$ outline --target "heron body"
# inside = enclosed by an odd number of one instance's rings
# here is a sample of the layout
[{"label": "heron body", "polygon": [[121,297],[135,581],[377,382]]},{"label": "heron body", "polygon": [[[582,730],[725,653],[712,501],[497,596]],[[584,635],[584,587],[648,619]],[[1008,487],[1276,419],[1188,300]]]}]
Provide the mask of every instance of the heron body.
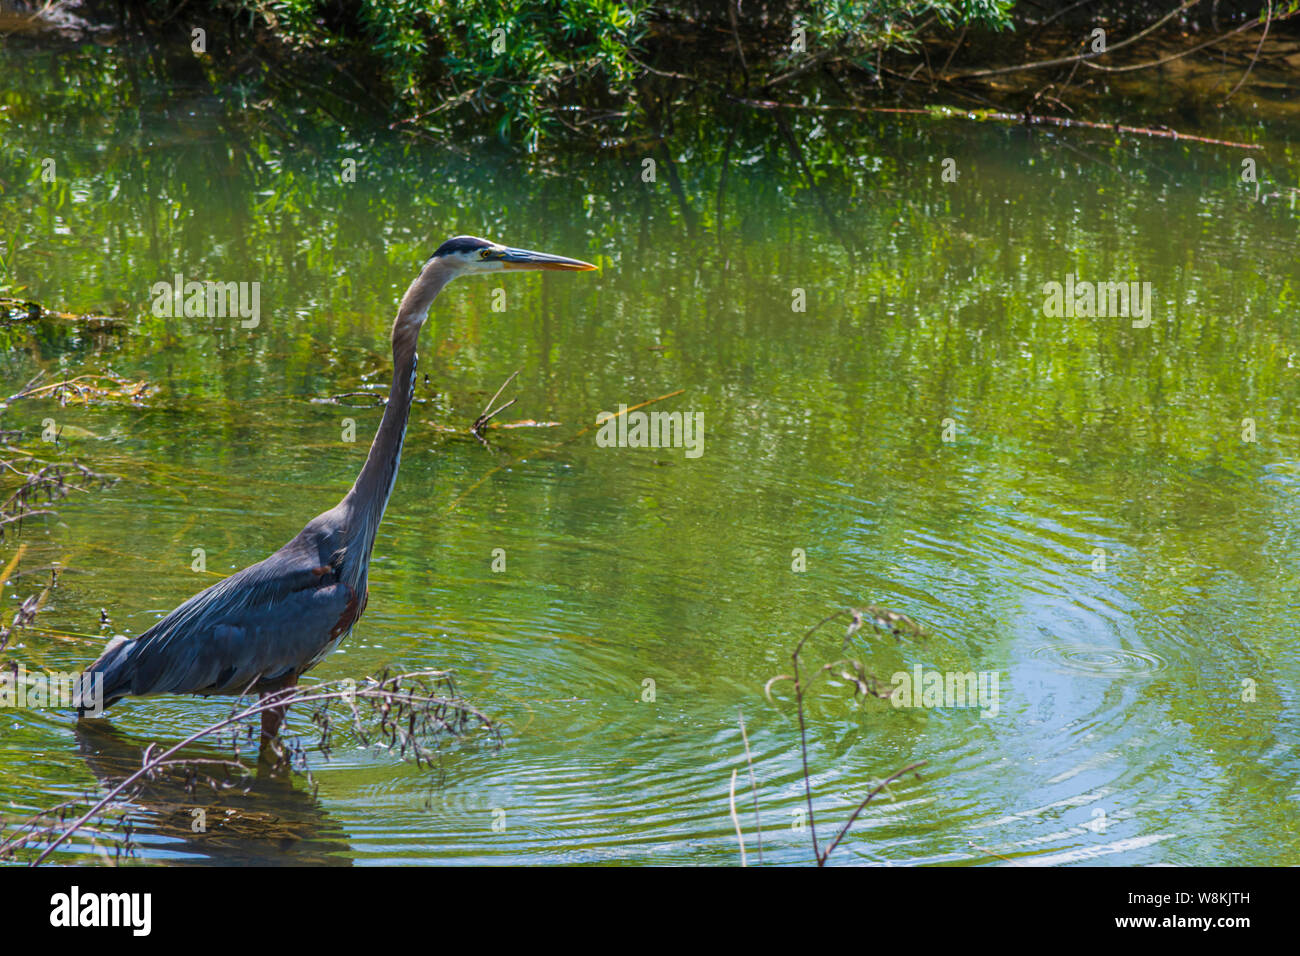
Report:
[{"label": "heron body", "polygon": [[[445,285],[459,275],[506,270],[546,269],[576,271],[596,268],[582,261],[502,246],[476,237],[460,236],[447,241],[429,258],[402,298],[392,330],[394,371],[387,404],[366,460],[353,486],[337,505],[312,519],[297,536],[274,554],[191,597],[135,639],[115,637],[85,673],[93,680],[102,677],[102,707],[107,707],[126,696],[167,694],[240,695],[255,692],[263,696],[295,685],[300,675],[321,661],[346,638],[367,606],[369,564],[376,533],[395,482],[415,387],[418,336],[434,300]],[[277,708],[263,712],[263,736],[276,735],[285,709]]]}]

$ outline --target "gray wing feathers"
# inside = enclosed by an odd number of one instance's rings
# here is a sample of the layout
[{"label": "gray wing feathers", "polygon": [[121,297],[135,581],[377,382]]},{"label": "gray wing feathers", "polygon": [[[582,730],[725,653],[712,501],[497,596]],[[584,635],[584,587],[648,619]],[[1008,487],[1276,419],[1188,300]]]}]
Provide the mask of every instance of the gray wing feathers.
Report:
[{"label": "gray wing feathers", "polygon": [[238,694],[260,683],[269,683],[305,669],[359,614],[358,594],[340,579],[341,552],[322,559],[323,541],[317,541],[305,531],[281,551],[190,598],[134,641],[112,641],[88,672],[103,672],[105,704],[124,696],[177,693]]}]

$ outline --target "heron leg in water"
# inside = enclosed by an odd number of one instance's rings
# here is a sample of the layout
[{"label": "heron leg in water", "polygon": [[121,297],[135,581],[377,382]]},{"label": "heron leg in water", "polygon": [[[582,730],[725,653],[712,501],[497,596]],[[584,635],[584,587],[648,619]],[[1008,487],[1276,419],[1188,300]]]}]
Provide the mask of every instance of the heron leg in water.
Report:
[{"label": "heron leg in water", "polygon": [[[261,712],[261,737],[264,742],[276,738],[283,722],[288,709],[288,702],[269,708]],[[296,686],[298,678],[296,674],[286,680],[273,690],[265,691],[259,696],[263,701],[267,696],[287,690]]]}]

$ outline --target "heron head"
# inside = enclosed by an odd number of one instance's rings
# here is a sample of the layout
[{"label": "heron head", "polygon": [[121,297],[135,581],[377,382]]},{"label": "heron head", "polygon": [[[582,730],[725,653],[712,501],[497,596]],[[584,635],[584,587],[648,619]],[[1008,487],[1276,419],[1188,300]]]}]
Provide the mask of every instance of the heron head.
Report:
[{"label": "heron head", "polygon": [[456,274],[473,274],[506,270],[540,270],[581,271],[592,270],[598,267],[584,261],[502,245],[481,238],[469,236],[458,236],[444,242],[426,262],[426,266],[436,261],[452,268]]}]

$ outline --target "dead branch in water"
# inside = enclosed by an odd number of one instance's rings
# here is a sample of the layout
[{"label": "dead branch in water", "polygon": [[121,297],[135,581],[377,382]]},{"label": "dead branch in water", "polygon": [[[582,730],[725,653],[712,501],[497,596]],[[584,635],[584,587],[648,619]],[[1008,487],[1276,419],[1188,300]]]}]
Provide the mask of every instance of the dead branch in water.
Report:
[{"label": "dead branch in water", "polygon": [[[842,841],[867,805],[893,781],[926,765],[926,761],[913,762],[893,772],[870,790],[858,804],[824,850],[820,848],[816,831],[808,750],[805,703],[807,692],[820,677],[833,672],[853,685],[855,696],[860,693],[883,699],[889,699],[896,688],[882,689],[881,683],[858,659],[843,657],[823,665],[806,678],[801,668],[801,656],[809,640],[830,622],[847,618],[849,622],[843,641],[843,648],[847,649],[852,638],[865,624],[881,633],[888,633],[900,640],[904,635],[922,639],[925,633],[914,621],[902,614],[874,605],[862,608],[836,611],[809,628],[795,646],[792,655],[793,673],[774,676],[765,685],[763,691],[769,702],[775,703],[771,694],[772,686],[783,681],[793,682],[800,737],[800,746],[806,806],[814,859],[819,867],[825,865],[831,853]],[[733,816],[739,834],[739,822],[734,816],[734,778],[733,774]]]},{"label": "dead branch in water", "polygon": [[1255,50],[1247,67],[1242,76],[1225,97],[1220,104],[1221,107],[1226,105],[1246,81],[1255,67],[1269,33],[1273,16],[1273,5],[1272,0],[1267,0],[1264,28]]},{"label": "dead branch in water", "polygon": [[0,651],[4,650],[12,636],[13,632],[30,626],[39,612],[43,609],[47,602],[52,589],[58,585],[58,571],[52,571],[50,583],[46,585],[40,593],[30,595],[22,602],[8,626],[0,624]]},{"label": "dead branch in water", "polygon": [[7,531],[11,528],[20,533],[22,521],[30,517],[53,514],[53,510],[47,506],[65,498],[74,492],[86,492],[107,488],[117,481],[116,477],[99,473],[74,460],[66,463],[51,463],[30,456],[24,458],[0,459],[0,494],[10,491],[0,504],[0,541],[4,540]]},{"label": "dead branch in water", "polygon": [[1150,128],[1029,113],[1015,113],[984,109],[962,109],[954,107],[938,106],[925,108],[869,107],[846,105],[797,104],[765,100],[735,98],[737,103],[759,109],[770,110],[788,109],[802,111],[827,112],[840,111],[868,113],[906,114],[941,119],[1018,123],[1030,126],[1047,125],[1065,128],[1077,128],[1103,130],[1121,134],[1190,141],[1205,144],[1252,150],[1263,149],[1261,145],[1227,140],[1184,133],[1168,128]]},{"label": "dead branch in water", "polygon": [[70,399],[75,404],[88,404],[92,401],[98,402],[127,400],[134,404],[141,404],[153,387],[149,382],[132,380],[109,373],[85,373],[66,380],[40,385],[36,384],[44,376],[43,372],[6,400],[11,403],[23,399],[57,397],[61,406],[66,406]]},{"label": "dead branch in water", "polygon": [[124,328],[126,323],[120,318],[95,314],[79,314],[63,312],[49,309],[37,302],[9,297],[0,296],[0,325],[44,321],[52,321],[63,322],[89,329],[103,329],[114,330]]},{"label": "dead branch in water", "polygon": [[510,375],[486,404],[483,410],[474,422],[470,430],[473,435],[481,442],[486,444],[482,431],[493,418],[517,402],[517,398],[512,399],[495,409],[491,408],[506,387],[519,375],[520,369]]},{"label": "dead branch in water", "polygon": [[1105,49],[1082,54],[1061,57],[1007,67],[993,68],[950,75],[944,78],[949,81],[956,79],[985,78],[1079,63],[1087,63],[1096,58],[1114,53],[1149,35],[1179,14],[1201,1],[1199,0],[1185,0],[1185,2],[1143,30],[1123,40],[1107,45]]},{"label": "dead branch in water", "polygon": [[[50,506],[74,493],[106,488],[117,481],[116,477],[98,473],[74,460],[66,463],[51,463],[26,454],[5,444],[6,450],[19,456],[11,458],[0,457],[0,494],[5,496],[0,503],[0,543],[10,533],[21,534],[24,519],[56,513]],[[58,585],[58,571],[52,569],[50,581],[40,592],[28,596],[21,604],[8,624],[0,623],[0,651],[4,650],[15,631],[29,626],[46,604],[52,589]],[[26,544],[21,544],[0,574],[0,591],[13,574],[26,549]]]}]

